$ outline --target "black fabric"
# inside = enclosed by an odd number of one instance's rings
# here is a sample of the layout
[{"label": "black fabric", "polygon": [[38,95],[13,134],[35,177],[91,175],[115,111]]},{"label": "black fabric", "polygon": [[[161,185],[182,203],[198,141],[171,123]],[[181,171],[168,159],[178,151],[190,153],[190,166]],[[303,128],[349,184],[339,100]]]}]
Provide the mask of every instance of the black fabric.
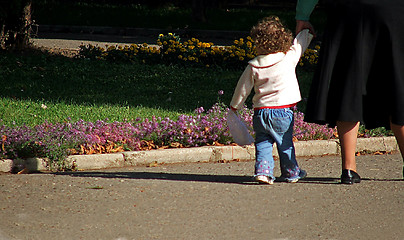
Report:
[{"label": "black fabric", "polygon": [[328,0],[326,4],[328,11],[328,19],[320,54],[319,64],[313,80],[308,100],[305,121],[335,126],[336,121],[359,121],[365,124],[366,128],[389,127],[390,117],[393,123],[404,126],[404,0]]}]

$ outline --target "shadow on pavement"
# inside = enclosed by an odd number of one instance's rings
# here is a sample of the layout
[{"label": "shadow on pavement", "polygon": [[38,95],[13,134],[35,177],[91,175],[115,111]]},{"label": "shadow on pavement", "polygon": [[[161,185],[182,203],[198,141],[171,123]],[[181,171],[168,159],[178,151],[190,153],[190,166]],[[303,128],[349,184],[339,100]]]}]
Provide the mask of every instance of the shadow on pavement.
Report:
[{"label": "shadow on pavement", "polygon": [[66,172],[62,173],[54,173],[57,175],[68,175],[74,177],[87,177],[110,178],[138,179],[160,180],[181,181],[211,182],[220,183],[248,184],[256,184],[251,176],[224,175],[217,175],[197,174],[175,173],[149,172]]},{"label": "shadow on pavement", "polygon": [[[150,172],[66,172],[62,173],[53,173],[59,175],[66,175],[74,177],[86,177],[111,178],[137,179],[154,180],[184,181],[206,182],[219,183],[244,184],[242,185],[258,185],[251,176],[233,175],[218,175],[198,174],[176,173]],[[340,179],[331,177],[308,177],[300,180],[298,183],[316,184],[340,184]],[[404,181],[403,179],[376,179],[362,178],[362,181],[387,181],[391,182],[396,181]]]},{"label": "shadow on pavement", "polygon": [[[66,175],[74,177],[87,177],[110,178],[138,179],[160,180],[179,181],[192,181],[201,182],[224,183],[240,184],[249,185],[258,185],[251,176],[233,175],[218,175],[198,174],[176,173],[150,172],[66,172],[62,173],[54,173],[57,175]],[[297,183],[320,184],[340,184],[340,179],[331,177],[308,177],[304,179],[302,179]],[[366,178],[362,181],[403,181],[400,179],[366,179]],[[280,182],[279,180],[274,182]]]}]

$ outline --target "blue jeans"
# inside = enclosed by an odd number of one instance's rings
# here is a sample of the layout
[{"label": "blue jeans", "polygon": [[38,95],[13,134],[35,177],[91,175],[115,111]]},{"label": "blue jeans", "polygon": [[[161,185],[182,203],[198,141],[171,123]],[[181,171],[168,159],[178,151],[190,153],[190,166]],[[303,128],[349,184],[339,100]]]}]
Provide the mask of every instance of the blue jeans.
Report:
[{"label": "blue jeans", "polygon": [[280,162],[281,176],[282,178],[291,179],[298,177],[300,173],[300,169],[296,160],[295,151],[293,141],[293,134],[294,118],[293,111],[288,108],[284,108],[280,109],[263,109],[255,110],[253,120],[253,125],[256,136],[255,143],[256,152],[255,175],[265,175],[275,180],[273,173],[274,167],[274,161],[272,153],[273,151],[273,145],[276,141]]}]

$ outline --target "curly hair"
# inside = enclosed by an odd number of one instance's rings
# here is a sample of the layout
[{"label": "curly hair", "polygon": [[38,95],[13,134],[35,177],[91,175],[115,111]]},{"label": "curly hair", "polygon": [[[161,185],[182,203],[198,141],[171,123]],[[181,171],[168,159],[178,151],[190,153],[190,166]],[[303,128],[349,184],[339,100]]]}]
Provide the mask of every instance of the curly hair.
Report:
[{"label": "curly hair", "polygon": [[284,25],[277,16],[272,16],[264,18],[260,21],[252,28],[250,33],[255,43],[256,48],[258,53],[264,55],[279,52],[287,52],[292,45],[293,37],[292,32],[284,26]]}]

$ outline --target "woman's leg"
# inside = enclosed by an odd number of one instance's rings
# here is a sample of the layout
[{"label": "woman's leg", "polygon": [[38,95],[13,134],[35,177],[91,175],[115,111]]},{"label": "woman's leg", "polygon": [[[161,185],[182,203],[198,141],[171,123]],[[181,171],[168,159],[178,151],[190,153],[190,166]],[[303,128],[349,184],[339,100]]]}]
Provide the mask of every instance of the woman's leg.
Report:
[{"label": "woman's leg", "polygon": [[337,125],[337,129],[340,141],[341,146],[342,168],[343,169],[352,170],[356,172],[356,163],[355,158],[357,138],[357,135],[359,127],[359,122],[352,122],[338,121],[336,125]]},{"label": "woman's leg", "polygon": [[398,144],[401,154],[403,157],[404,159],[404,126],[398,125],[391,123],[391,128],[394,134]]},{"label": "woman's leg", "polygon": [[[396,138],[401,154],[404,161],[404,126],[400,125],[398,125],[391,123],[391,128]],[[403,179],[404,177],[404,163],[403,165]]]}]

